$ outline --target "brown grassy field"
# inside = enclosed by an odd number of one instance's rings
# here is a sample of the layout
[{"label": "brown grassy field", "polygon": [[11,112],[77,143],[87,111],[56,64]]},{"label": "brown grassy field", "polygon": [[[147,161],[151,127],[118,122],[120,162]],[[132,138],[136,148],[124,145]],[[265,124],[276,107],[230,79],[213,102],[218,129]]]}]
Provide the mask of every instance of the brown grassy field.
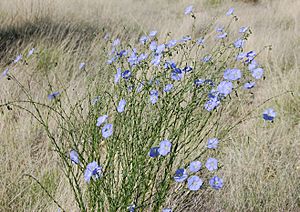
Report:
[{"label": "brown grassy field", "polygon": [[[41,56],[35,63],[16,65],[12,72],[29,87],[33,96],[43,102],[51,81],[55,89],[68,84],[67,90],[71,99],[83,96],[87,90],[88,82],[78,70],[79,62],[86,61],[89,75],[99,77],[99,85],[104,89],[108,89],[107,80],[110,74],[104,66],[106,59],[103,49],[106,44],[103,38],[106,32],[130,41],[133,35],[139,35],[154,29],[159,31],[161,35],[171,32],[174,37],[184,36],[190,29],[191,19],[183,17],[183,10],[188,5],[194,5],[197,18],[201,23],[195,27],[199,32],[210,23],[222,23],[225,13],[230,6],[234,7],[239,18],[239,26],[249,25],[253,33],[246,46],[246,50],[261,49],[265,46],[272,45],[272,50],[263,52],[260,56],[260,60],[266,67],[266,80],[256,88],[253,104],[257,105],[272,97],[263,107],[257,108],[257,117],[265,107],[271,106],[276,109],[278,116],[272,126],[265,126],[261,120],[252,118],[230,134],[221,157],[224,165],[222,172],[225,184],[224,189],[210,194],[207,198],[195,198],[195,205],[192,211],[300,211],[300,46],[300,0],[223,1],[215,0],[97,0],[0,0],[0,71],[4,70],[18,53],[25,53],[33,47],[39,51]],[[16,110],[10,111],[0,109],[0,160],[1,164],[0,175],[0,211],[57,211],[57,207],[39,186],[31,179],[23,175],[28,173],[36,177],[58,201],[69,211],[77,211],[71,191],[57,166],[58,160],[44,132],[35,120],[23,111]],[[24,95],[12,82],[0,78],[0,103]],[[241,114],[247,109],[248,105],[242,105]],[[229,124],[226,120],[222,120],[224,124]],[[264,131],[265,127],[269,127],[268,131]]]}]

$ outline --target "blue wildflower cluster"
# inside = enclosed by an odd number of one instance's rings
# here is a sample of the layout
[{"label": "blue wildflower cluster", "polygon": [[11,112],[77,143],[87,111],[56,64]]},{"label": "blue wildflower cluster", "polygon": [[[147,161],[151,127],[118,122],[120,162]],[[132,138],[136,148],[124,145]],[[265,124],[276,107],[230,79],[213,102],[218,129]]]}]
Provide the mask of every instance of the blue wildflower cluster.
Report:
[{"label": "blue wildflower cluster", "polygon": [[[249,27],[242,26],[237,32],[239,36],[232,40],[227,31],[228,27],[218,26],[213,41],[217,43],[220,39],[222,43],[211,49],[204,43],[211,38],[206,34],[194,39],[188,35],[178,39],[170,39],[164,42],[159,39],[159,32],[154,30],[139,37],[136,43],[128,45],[124,40],[117,38],[111,41],[107,62],[111,69],[114,70],[113,89],[114,94],[109,96],[114,103],[110,111],[103,112],[95,121],[95,126],[101,129],[101,135],[100,139],[107,143],[108,159],[117,158],[123,162],[117,165],[111,161],[107,165],[104,160],[102,167],[95,161],[86,164],[84,174],[84,180],[89,183],[92,178],[97,185],[117,177],[112,175],[116,169],[124,170],[123,176],[124,186],[130,182],[132,186],[127,193],[131,198],[119,199],[127,203],[126,208],[129,212],[143,208],[143,200],[134,188],[145,189],[155,185],[157,190],[151,195],[159,194],[163,200],[168,194],[164,187],[178,184],[192,192],[207,188],[206,183],[211,189],[218,190],[223,187],[224,181],[217,173],[220,167],[218,159],[209,155],[214,154],[219,145],[219,139],[215,137],[207,139],[205,154],[186,150],[199,146],[204,138],[199,139],[191,120],[197,120],[197,114],[210,120],[218,113],[218,108],[230,102],[233,97],[232,93],[237,92],[242,88],[246,90],[253,89],[264,76],[264,69],[257,61],[257,53],[253,51],[244,52],[246,41],[250,33]],[[268,121],[273,121],[276,114],[274,110],[270,108],[263,112],[263,118]],[[70,153],[70,159],[73,164],[81,164],[78,153],[73,149]],[[193,5],[185,9],[184,14],[196,19]],[[225,15],[237,20],[232,7]],[[78,68],[82,70],[86,67],[86,63],[81,63]],[[49,99],[55,99],[59,94],[54,92]],[[231,57],[222,58],[229,49]],[[207,157],[203,166],[199,159]],[[172,211],[172,208],[164,208],[163,211]],[[160,208],[163,202],[153,207]],[[182,162],[189,159],[190,163],[186,164]],[[179,159],[179,154],[187,156]],[[97,108],[96,102],[91,107]],[[145,199],[148,191],[144,190]],[[143,185],[139,183],[142,179]],[[193,160],[192,155],[196,155]],[[154,183],[152,179],[157,179]]]},{"label": "blue wildflower cluster", "polygon": [[[72,109],[68,116],[61,105],[62,91],[52,91],[46,96],[56,112],[62,121],[58,121],[58,125],[61,129],[61,139],[69,142],[54,142],[56,148],[67,167],[66,174],[74,191],[78,205],[84,211],[95,211],[108,207],[107,211],[118,211],[122,210],[133,211],[139,210],[168,211],[176,210],[176,208],[163,207],[167,198],[172,198],[171,188],[179,187],[179,194],[208,189],[220,190],[224,185],[223,177],[219,177],[218,171],[221,167],[217,156],[224,137],[230,127],[220,128],[217,123],[226,105],[235,100],[238,92],[246,92],[255,88],[264,77],[264,69],[257,59],[258,54],[254,51],[245,51],[246,41],[251,32],[249,27],[243,26],[236,30],[237,37],[230,35],[228,27],[217,25],[213,32],[195,36],[186,35],[175,39],[168,36],[163,40],[159,32],[154,30],[137,36],[136,42],[128,44],[124,39],[116,37],[110,41],[107,33],[103,38],[108,44],[108,53],[106,61],[112,76],[109,80],[110,91],[97,90],[96,96],[87,100],[90,104],[87,114],[77,113],[82,110]],[[273,122],[276,116],[274,109],[270,108],[263,111],[263,120]],[[187,6],[182,15],[191,16],[196,22],[196,13],[193,6]],[[86,71],[89,64],[79,61],[76,71]],[[232,7],[224,15],[237,20]],[[12,67],[24,59],[21,53],[12,62]],[[84,192],[80,187],[81,179],[86,182],[88,189]],[[28,52],[27,58],[36,53],[34,48]],[[9,75],[8,67],[0,77]],[[213,46],[206,44],[207,41],[214,42]],[[48,125],[44,124],[51,135]],[[209,137],[213,132],[216,137]],[[53,141],[55,136],[50,136]],[[63,121],[68,120],[67,125]],[[87,204],[84,198],[88,198]]]}]

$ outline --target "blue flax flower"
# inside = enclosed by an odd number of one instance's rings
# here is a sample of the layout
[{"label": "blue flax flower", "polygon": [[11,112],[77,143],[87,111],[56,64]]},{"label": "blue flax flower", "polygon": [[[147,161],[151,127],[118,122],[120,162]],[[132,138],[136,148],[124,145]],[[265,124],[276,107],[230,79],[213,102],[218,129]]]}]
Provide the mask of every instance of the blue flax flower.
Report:
[{"label": "blue flax flower", "polygon": [[120,38],[119,40],[118,38],[114,40],[112,45],[114,46],[118,46],[120,43]]},{"label": "blue flax flower", "polygon": [[15,59],[13,62],[13,63],[17,63],[18,62],[22,59],[22,55],[20,53]]},{"label": "blue flax flower", "polygon": [[128,52],[126,50],[122,50],[118,53],[117,54],[119,57],[120,59],[122,56],[126,56]]},{"label": "blue flax flower", "polygon": [[121,74],[122,78],[127,79],[129,79],[131,76],[131,72],[128,70],[126,70]]},{"label": "blue flax flower", "polygon": [[267,121],[273,121],[276,116],[276,113],[274,109],[273,108],[270,108],[266,109],[263,113],[263,119]]},{"label": "blue flax flower", "polygon": [[171,48],[175,46],[177,43],[177,41],[175,40],[170,40],[166,45],[167,48]]},{"label": "blue flax flower", "polygon": [[96,161],[94,161],[88,164],[84,173],[84,178],[87,183],[89,183],[91,178],[95,180],[96,180],[101,177],[102,177],[102,167],[98,165]]},{"label": "blue flax flower", "polygon": [[70,152],[70,159],[73,164],[79,164],[79,156],[77,152],[78,151],[72,150]]},{"label": "blue flax flower", "polygon": [[138,57],[136,53],[137,52],[132,52],[130,57],[127,58],[129,59],[127,59],[130,64],[130,66],[133,66],[137,64],[138,62]]},{"label": "blue flax flower", "polygon": [[98,116],[96,126],[98,127],[102,125],[108,118],[108,115],[104,115],[99,117]]},{"label": "blue flax flower", "polygon": [[158,100],[158,91],[156,90],[151,90],[150,93],[150,100],[152,104],[155,104]]},{"label": "blue flax flower", "polygon": [[174,81],[178,81],[182,79],[183,78],[183,74],[181,70],[182,69],[176,68],[171,72],[171,79],[176,80]]},{"label": "blue flax flower", "polygon": [[2,77],[6,77],[9,71],[9,68],[6,68],[2,73],[0,77],[0,80]]},{"label": "blue flax flower", "polygon": [[186,6],[184,14],[187,15],[191,14],[193,11],[193,6],[191,5],[187,7]]},{"label": "blue flax flower", "polygon": [[144,82],[143,82],[139,83],[139,84],[137,88],[137,93],[140,93],[142,90],[144,86]]},{"label": "blue flax flower", "polygon": [[218,190],[222,188],[223,186],[223,180],[220,178],[216,176],[215,176],[213,177],[209,180],[209,182],[210,186],[214,189]]},{"label": "blue flax flower", "polygon": [[187,66],[182,70],[187,73],[188,72],[192,71],[194,69],[190,66]]},{"label": "blue flax flower", "polygon": [[122,73],[121,72],[121,68],[117,68],[117,73],[115,75],[114,82],[116,85],[119,81],[121,77]]},{"label": "blue flax flower", "polygon": [[144,43],[145,45],[148,40],[148,37],[146,36],[141,36],[140,40],[139,38],[140,43],[144,45]]},{"label": "blue flax flower", "polygon": [[149,46],[150,50],[152,51],[156,51],[157,47],[157,42],[156,41],[152,41]]},{"label": "blue flax flower", "polygon": [[243,48],[245,41],[246,40],[241,39],[237,39],[234,43],[235,48]]},{"label": "blue flax flower", "polygon": [[220,141],[216,138],[212,138],[208,139],[208,141],[207,148],[210,149],[216,149],[219,142]]},{"label": "blue flax flower", "polygon": [[80,70],[81,70],[85,69],[86,65],[83,61],[81,64],[80,62],[79,69]]},{"label": "blue flax flower", "polygon": [[248,29],[248,27],[242,26],[241,28],[240,26],[239,33],[245,33]]},{"label": "blue flax flower", "polygon": [[241,78],[242,76],[242,74],[240,70],[235,68],[233,69],[226,69],[224,72],[224,79],[231,81],[237,80]]},{"label": "blue flax flower", "polygon": [[56,91],[58,92],[54,92],[48,95],[48,99],[51,100],[55,99],[56,98],[60,95],[60,92]]},{"label": "blue flax flower", "polygon": [[122,101],[121,99],[118,105],[117,110],[120,114],[121,113],[124,111],[126,104],[126,100],[122,99]]},{"label": "blue flax flower", "polygon": [[101,97],[97,96],[95,97],[91,100],[91,104],[94,106],[95,105],[99,102],[100,98]]},{"label": "blue flax flower", "polygon": [[194,191],[196,191],[200,189],[203,183],[203,182],[199,177],[194,175],[194,176],[189,177],[187,181],[188,186],[189,190]]},{"label": "blue flax flower", "polygon": [[232,92],[233,88],[233,86],[232,82],[228,81],[224,81],[220,82],[220,83],[217,88],[218,91],[221,95],[226,96]]},{"label": "blue flax flower", "polygon": [[191,36],[183,36],[181,40],[179,41],[184,42],[186,42],[191,40],[192,39]]},{"label": "blue flax flower", "polygon": [[138,62],[140,62],[146,59],[147,59],[148,55],[149,54],[143,53],[141,53],[138,58]]},{"label": "blue flax flower", "polygon": [[205,103],[204,107],[207,111],[211,111],[215,109],[215,108],[219,106],[220,102],[220,101],[217,95],[215,96],[210,97],[208,101]]},{"label": "blue flax flower", "polygon": [[36,48],[32,48],[28,53],[27,57],[29,57],[34,53],[35,49]]},{"label": "blue flax flower", "polygon": [[159,147],[152,147],[149,152],[149,156],[152,158],[158,157],[160,155],[159,152]]},{"label": "blue flax flower", "polygon": [[251,62],[256,56],[257,55],[255,51],[249,51],[246,55],[247,59],[248,58],[247,62]]},{"label": "blue flax flower", "polygon": [[236,58],[237,61],[241,61],[242,60],[246,57],[247,53],[244,53],[242,52],[238,54]]},{"label": "blue flax flower", "polygon": [[196,86],[197,87],[198,87],[204,84],[205,80],[201,79],[196,79],[194,82],[194,83]]},{"label": "blue flax flower", "polygon": [[189,166],[189,168],[190,172],[194,173],[198,172],[201,168],[202,167],[202,163],[199,161],[192,161]]},{"label": "blue flax flower", "polygon": [[152,31],[149,33],[149,37],[155,37],[157,33],[157,31]]},{"label": "blue flax flower", "polygon": [[160,155],[163,156],[165,156],[169,154],[171,150],[172,145],[170,141],[168,140],[164,140],[160,142],[159,150],[158,150]]},{"label": "blue flax flower", "polygon": [[216,32],[223,32],[224,28],[224,26],[220,26],[216,28]]},{"label": "blue flax flower", "polygon": [[253,71],[254,69],[258,67],[258,62],[257,64],[256,60],[252,60],[250,64],[248,66],[249,71]]},{"label": "blue flax flower", "polygon": [[172,212],[172,209],[170,208],[166,208],[162,209],[162,212]]},{"label": "blue flax flower", "polygon": [[102,131],[102,135],[105,139],[109,137],[113,134],[113,124],[107,124],[103,126]]},{"label": "blue flax flower", "polygon": [[156,55],[152,61],[151,62],[154,66],[158,66],[160,63],[161,59],[161,55]]},{"label": "blue flax flower", "polygon": [[233,14],[234,10],[234,8],[231,8],[227,11],[226,16],[229,16]]},{"label": "blue flax flower", "polygon": [[255,79],[261,79],[263,76],[264,70],[261,68],[257,68],[251,71],[252,75]]},{"label": "blue flax flower", "polygon": [[211,61],[212,57],[211,55],[207,55],[203,57],[202,61],[206,63],[210,61]]},{"label": "blue flax flower", "polygon": [[200,39],[197,39],[196,43],[199,45],[203,45],[204,43],[204,39],[202,38],[198,38]]},{"label": "blue flax flower", "polygon": [[173,86],[173,84],[168,84],[164,87],[163,91],[166,92],[170,92],[172,90]]},{"label": "blue flax flower", "polygon": [[174,180],[177,182],[184,182],[188,177],[187,171],[183,168],[178,168],[180,169],[177,169],[174,176]]},{"label": "blue flax flower", "polygon": [[225,31],[224,33],[217,35],[218,40],[219,39],[223,39],[227,37],[227,33]]},{"label": "blue flax flower", "polygon": [[157,54],[161,54],[165,49],[165,44],[160,44],[162,45],[158,45],[156,49],[156,52]]},{"label": "blue flax flower", "polygon": [[133,204],[130,204],[127,208],[129,212],[134,212],[135,210],[136,205],[132,203]]},{"label": "blue flax flower", "polygon": [[205,166],[206,166],[206,167],[209,171],[213,171],[218,169],[218,160],[214,158],[208,158],[208,159]]},{"label": "blue flax flower", "polygon": [[250,89],[254,87],[256,83],[254,82],[248,82],[244,84],[244,89]]}]

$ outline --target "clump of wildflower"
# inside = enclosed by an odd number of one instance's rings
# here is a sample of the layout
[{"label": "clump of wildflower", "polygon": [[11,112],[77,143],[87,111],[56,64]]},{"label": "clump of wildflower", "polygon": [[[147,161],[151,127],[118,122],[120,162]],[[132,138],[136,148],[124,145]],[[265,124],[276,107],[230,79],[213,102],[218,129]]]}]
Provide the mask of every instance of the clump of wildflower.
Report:
[{"label": "clump of wildflower", "polygon": [[209,180],[209,182],[210,186],[215,189],[218,190],[222,188],[223,186],[223,180],[220,178],[216,176],[215,176],[213,177]]},{"label": "clump of wildflower", "polygon": [[97,180],[97,179],[102,177],[102,167],[98,165],[99,164],[95,161],[92,162],[88,164],[84,173],[84,178],[87,183],[89,183],[91,178],[95,180]]}]

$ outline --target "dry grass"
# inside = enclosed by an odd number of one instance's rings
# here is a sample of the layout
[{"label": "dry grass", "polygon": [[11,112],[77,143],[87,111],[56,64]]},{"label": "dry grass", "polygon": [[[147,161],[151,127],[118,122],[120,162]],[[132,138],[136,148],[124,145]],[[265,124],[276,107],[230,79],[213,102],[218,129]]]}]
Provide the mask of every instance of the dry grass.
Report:
[{"label": "dry grass", "polygon": [[[236,13],[240,19],[239,25],[250,25],[253,33],[247,45],[247,50],[258,49],[266,45],[272,45],[272,52],[264,51],[260,57],[261,64],[266,64],[266,80],[257,87],[252,105],[257,105],[267,99],[292,90],[294,95],[284,94],[273,99],[257,110],[256,115],[233,132],[226,140],[222,157],[224,167],[222,171],[226,185],[223,190],[195,200],[193,211],[207,210],[212,211],[300,211],[300,185],[299,181],[300,171],[300,63],[300,2],[296,0],[261,1],[256,4],[249,4],[238,1],[222,1],[222,3],[207,0],[195,1],[149,0],[145,1],[131,0],[92,1],[86,0],[55,0],[51,1],[27,0],[1,0],[0,5],[0,71],[4,69],[18,52],[25,52],[33,46],[44,56],[29,65],[18,65],[12,72],[31,88],[33,96],[42,101],[49,90],[48,80],[54,85],[58,90],[62,85],[69,84],[68,92],[71,98],[85,94],[87,83],[78,71],[78,64],[82,61],[87,61],[89,74],[101,74],[100,83],[105,88],[108,75],[103,67],[104,55],[102,50],[105,45],[102,38],[107,31],[129,40],[131,35],[157,29],[162,35],[170,31],[176,37],[186,34],[190,29],[191,20],[183,17],[182,12],[186,5],[192,4],[197,8],[196,12],[197,18],[203,23],[196,27],[199,32],[210,22],[221,15],[231,6],[235,7]],[[56,207],[39,187],[31,180],[23,176],[24,173],[30,173],[42,181],[56,199],[70,211],[76,211],[71,192],[57,169],[57,159],[44,133],[33,119],[24,112],[15,110],[11,111],[3,110],[0,116],[0,159],[1,164],[0,175],[1,179],[0,190],[0,211],[56,211]],[[9,81],[1,79],[1,102],[23,94]],[[271,127],[256,119],[264,108],[273,105],[279,116]],[[240,109],[241,114],[249,107],[245,104]],[[45,75],[50,76],[47,81]],[[267,131],[261,130],[269,127]]]}]

